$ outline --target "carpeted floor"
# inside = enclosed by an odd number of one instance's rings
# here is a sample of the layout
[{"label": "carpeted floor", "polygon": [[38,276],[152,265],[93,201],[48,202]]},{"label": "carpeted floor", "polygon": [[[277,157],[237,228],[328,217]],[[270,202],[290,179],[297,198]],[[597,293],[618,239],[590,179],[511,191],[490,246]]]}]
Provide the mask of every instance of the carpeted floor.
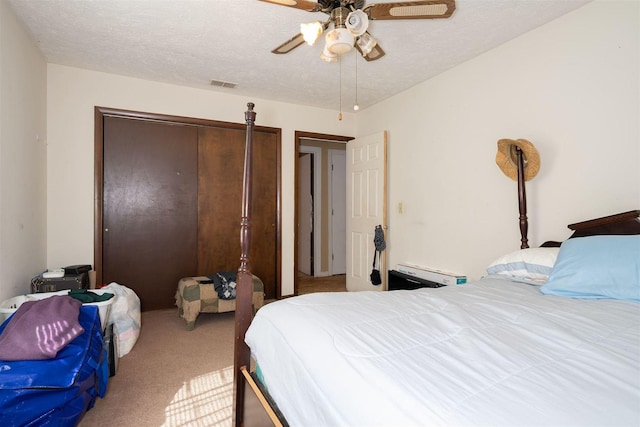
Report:
[{"label": "carpeted floor", "polygon": [[[80,423],[80,427],[158,427],[201,427],[232,426],[234,313],[210,314],[199,314],[194,331],[186,331],[186,322],[178,316],[177,308],[142,312],[140,337],[130,353],[120,359],[117,374],[110,378],[106,397],[97,399],[94,408],[88,411]],[[316,278],[299,278],[299,293],[346,291],[345,275]]]},{"label": "carpeted floor", "polygon": [[177,426],[231,426],[232,418],[234,313],[210,314],[201,314],[193,331],[186,331],[186,322],[178,317],[177,309],[143,312],[140,337],[131,352],[120,359],[117,373],[110,380],[106,396],[102,399],[98,398],[93,409],[89,410],[80,423],[80,427]]}]

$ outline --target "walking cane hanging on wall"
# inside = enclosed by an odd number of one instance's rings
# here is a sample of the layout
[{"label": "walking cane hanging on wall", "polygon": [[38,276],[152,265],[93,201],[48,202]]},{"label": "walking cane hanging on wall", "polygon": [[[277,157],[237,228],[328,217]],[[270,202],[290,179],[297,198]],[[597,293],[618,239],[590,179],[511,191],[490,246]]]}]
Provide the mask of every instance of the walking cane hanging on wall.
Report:
[{"label": "walking cane hanging on wall", "polygon": [[496,157],[496,162],[504,174],[518,183],[519,219],[519,223],[521,235],[521,249],[529,248],[527,236],[528,226],[525,183],[536,176],[540,167],[540,157],[538,152],[532,143],[524,139],[502,139],[497,142],[498,150]]}]

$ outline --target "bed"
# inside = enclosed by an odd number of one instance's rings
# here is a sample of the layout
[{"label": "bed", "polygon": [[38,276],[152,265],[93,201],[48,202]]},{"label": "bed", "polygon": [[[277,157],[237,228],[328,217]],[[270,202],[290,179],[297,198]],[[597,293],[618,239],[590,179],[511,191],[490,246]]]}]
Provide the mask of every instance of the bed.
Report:
[{"label": "bed", "polygon": [[[388,292],[320,293],[289,298],[265,305],[251,320],[249,282],[239,282],[236,328],[234,419],[236,425],[354,426],[469,425],[513,426],[528,425],[565,426],[640,425],[640,210],[636,210],[569,225],[575,234],[565,242],[514,251],[491,263],[484,278],[462,285]],[[250,204],[243,205],[241,269],[247,269],[250,240]],[[250,157],[252,106],[247,113],[247,149]],[[249,156],[244,173],[250,177],[251,162]],[[258,366],[250,373],[251,355]],[[263,406],[266,418],[255,405]]]}]

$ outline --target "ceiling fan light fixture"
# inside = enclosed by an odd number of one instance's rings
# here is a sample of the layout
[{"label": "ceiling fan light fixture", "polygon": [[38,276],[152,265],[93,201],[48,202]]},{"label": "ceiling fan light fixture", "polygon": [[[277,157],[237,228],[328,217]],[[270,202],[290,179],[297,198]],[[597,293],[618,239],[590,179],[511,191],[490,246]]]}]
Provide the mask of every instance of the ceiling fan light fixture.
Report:
[{"label": "ceiling fan light fixture", "polygon": [[327,62],[331,63],[333,62],[337,62],[338,58],[337,54],[332,53],[328,50],[326,44],[323,50],[320,55],[320,58]]},{"label": "ceiling fan light fixture", "polygon": [[377,44],[377,40],[370,35],[370,34],[365,32],[358,38],[356,42],[362,54],[366,56],[370,53]]},{"label": "ceiling fan light fixture", "polygon": [[308,45],[312,46],[320,36],[324,30],[323,26],[320,22],[316,21],[311,23],[302,23],[300,26],[301,32],[305,41]]},{"label": "ceiling fan light fixture", "polygon": [[366,13],[359,9],[350,12],[345,22],[345,26],[353,36],[357,37],[365,33],[368,27],[369,23]]},{"label": "ceiling fan light fixture", "polygon": [[328,32],[325,37],[326,49],[330,52],[337,55],[346,53],[350,51],[354,44],[354,36],[345,28],[335,28]]}]

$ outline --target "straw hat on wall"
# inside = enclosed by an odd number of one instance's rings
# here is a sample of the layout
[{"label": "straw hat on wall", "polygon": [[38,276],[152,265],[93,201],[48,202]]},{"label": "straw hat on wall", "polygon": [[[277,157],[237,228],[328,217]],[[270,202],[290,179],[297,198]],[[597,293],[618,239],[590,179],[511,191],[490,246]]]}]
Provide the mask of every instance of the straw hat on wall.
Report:
[{"label": "straw hat on wall", "polygon": [[538,152],[532,143],[524,139],[501,139],[497,142],[498,150],[496,157],[496,163],[506,176],[517,182],[518,177],[517,154],[516,147],[520,148],[523,154],[524,168],[524,175],[525,181],[529,181],[536,176],[540,168],[540,157]]}]

